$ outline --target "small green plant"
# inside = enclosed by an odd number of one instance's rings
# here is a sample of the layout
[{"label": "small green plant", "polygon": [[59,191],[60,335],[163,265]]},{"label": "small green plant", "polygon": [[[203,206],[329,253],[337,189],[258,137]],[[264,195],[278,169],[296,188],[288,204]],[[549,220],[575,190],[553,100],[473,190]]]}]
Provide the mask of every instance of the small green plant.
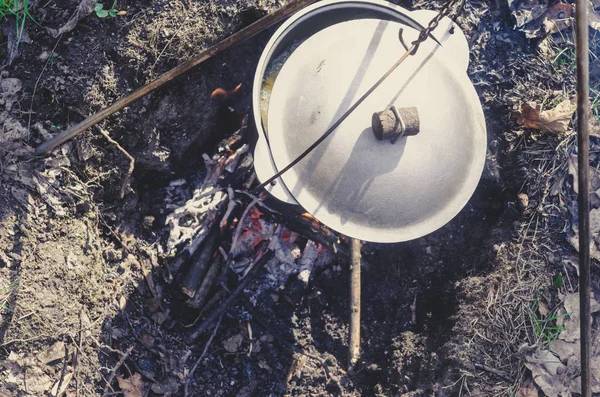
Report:
[{"label": "small green plant", "polygon": [[539,289],[536,294],[536,298],[533,303],[530,309],[530,313],[532,320],[534,331],[536,335],[544,346],[557,339],[560,334],[564,329],[564,324],[559,325],[557,320],[570,315],[572,313],[567,313],[559,315],[552,315],[547,317],[540,315],[539,317],[535,310],[538,309],[541,294]]},{"label": "small green plant", "polygon": [[113,18],[120,14],[120,11],[117,11],[115,7],[116,7],[116,0],[115,0],[112,5],[110,9],[104,9],[104,5],[101,3],[96,3],[94,6],[94,10],[97,16],[100,18],[112,17]]},{"label": "small green plant", "polygon": [[29,12],[29,0],[0,0],[0,23],[5,17],[13,16],[16,21],[17,40],[16,41],[17,45],[21,42],[23,35],[26,20],[29,19],[35,23],[38,24]]},{"label": "small green plant", "polygon": [[553,284],[555,288],[560,289],[564,284],[564,280],[563,276],[561,272],[559,272],[554,276],[553,280]]},{"label": "small green plant", "polygon": [[558,66],[566,66],[570,68],[575,68],[575,55],[574,50],[570,47],[564,47],[558,54],[554,59],[553,63]]}]

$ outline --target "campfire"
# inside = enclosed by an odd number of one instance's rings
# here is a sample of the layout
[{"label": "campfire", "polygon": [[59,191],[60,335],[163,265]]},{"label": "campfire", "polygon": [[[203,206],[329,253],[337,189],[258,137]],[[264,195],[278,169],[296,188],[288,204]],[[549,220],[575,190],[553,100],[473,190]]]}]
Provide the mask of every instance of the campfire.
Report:
[{"label": "campfire", "polygon": [[[295,278],[303,289],[308,288],[313,269],[329,265],[339,255],[345,255],[347,250],[334,232],[322,225],[312,216],[299,210],[296,206],[284,206],[269,198],[265,193],[254,195],[248,189],[256,179],[252,167],[253,161],[248,142],[247,129],[244,125],[234,136],[221,142],[213,156],[204,155],[205,168],[203,181],[197,186],[190,186],[187,181],[180,179],[171,182],[166,189],[167,202],[166,207],[170,212],[165,219],[168,231],[163,258],[166,265],[165,280],[178,290],[183,303],[197,315],[189,339],[194,340],[215,320],[223,313],[227,306],[242,290],[239,286],[246,286],[262,267],[265,271],[260,282],[247,295],[248,300],[255,305],[259,294],[282,288],[291,278]],[[229,292],[229,278],[237,282],[233,293]],[[189,199],[185,200],[186,190],[193,192]]]}]

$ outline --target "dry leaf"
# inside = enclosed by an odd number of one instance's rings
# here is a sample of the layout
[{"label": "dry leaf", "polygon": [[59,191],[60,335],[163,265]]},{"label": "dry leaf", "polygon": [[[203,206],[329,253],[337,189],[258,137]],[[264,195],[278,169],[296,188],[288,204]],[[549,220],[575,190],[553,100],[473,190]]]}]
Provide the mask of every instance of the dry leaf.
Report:
[{"label": "dry leaf", "polygon": [[600,30],[600,15],[598,11],[595,11],[595,7],[596,8],[600,7],[595,0],[591,0],[593,4],[590,4],[589,12],[588,14],[589,22],[589,26],[596,30]]},{"label": "dry leaf", "polygon": [[264,360],[260,360],[258,365],[260,368],[266,370],[270,375],[273,371],[273,370]]},{"label": "dry leaf", "polygon": [[[60,379],[56,381],[51,391],[51,396],[53,397],[57,397],[62,395],[64,394],[73,376],[73,373],[66,373],[61,384]],[[60,383],[60,390],[58,390],[59,385]]]},{"label": "dry leaf", "polygon": [[161,308],[162,298],[158,298],[154,297],[156,298],[152,298],[146,299],[143,304],[147,307],[150,312],[154,313],[158,311]]},{"label": "dry leaf", "polygon": [[242,388],[236,395],[236,397],[251,397],[256,394],[255,393],[255,392],[258,387],[259,383],[255,380],[253,380],[247,385]]},{"label": "dry leaf", "polygon": [[516,21],[516,26],[521,27],[541,17],[547,9],[547,3],[543,3],[537,0],[508,0],[508,5],[511,12]]},{"label": "dry leaf", "polygon": [[[561,324],[565,327],[558,337],[562,340],[569,342],[573,342],[580,339],[580,320],[579,297],[578,293],[567,294],[563,303],[564,305],[564,310],[559,310],[559,317],[557,321],[558,324]],[[600,303],[595,298],[593,292],[591,295],[591,314],[600,311]]]},{"label": "dry leaf", "polygon": [[516,397],[538,397],[538,393],[537,389],[534,384],[532,379],[528,378],[521,386],[518,392],[517,393]]},{"label": "dry leaf", "polygon": [[37,359],[45,365],[54,361],[64,358],[65,352],[65,346],[64,342],[58,341],[39,354],[38,353]]},{"label": "dry leaf", "polygon": [[550,311],[545,303],[541,300],[539,300],[538,305],[538,310],[539,314],[543,317],[547,317],[550,312]]},{"label": "dry leaf", "polygon": [[517,115],[517,123],[527,128],[537,129],[546,132],[559,133],[567,131],[572,117],[576,109],[576,100],[573,98],[569,100],[565,100],[552,109],[541,111],[541,105],[534,102],[527,102],[522,104],[520,112]]},{"label": "dry leaf", "polygon": [[528,369],[532,372],[532,376],[535,382],[547,397],[555,397],[570,396],[570,384],[574,377],[567,374],[567,365],[563,364],[558,357],[546,350],[542,350],[537,346],[530,346],[524,345],[519,348],[518,355]]},{"label": "dry leaf", "polygon": [[[591,208],[600,208],[600,172],[594,167],[590,167],[588,171],[589,171],[589,176],[590,190],[596,194],[590,195],[591,204]],[[577,155],[571,154],[568,159],[568,173],[573,179],[573,189],[575,193],[579,193],[578,186],[578,162]],[[573,206],[570,210],[572,216],[575,218],[577,217],[577,213],[576,206]]]},{"label": "dry leaf", "polygon": [[69,32],[75,28],[78,22],[92,13],[95,4],[98,0],[82,0],[75,11],[74,15],[61,27],[58,29],[46,28],[49,34],[56,38],[60,35]]},{"label": "dry leaf", "polygon": [[168,310],[156,312],[152,315],[152,319],[156,324],[161,325],[163,324],[166,319],[167,319],[169,314],[169,310],[167,309]]},{"label": "dry leaf", "polygon": [[237,334],[223,341],[222,342],[222,343],[224,347],[228,352],[233,353],[237,352],[242,343],[244,338],[241,334]]},{"label": "dry leaf", "polygon": [[569,4],[558,3],[548,9],[543,18],[543,25],[546,33],[555,33],[563,30],[571,26],[572,20],[573,10],[573,6]]},{"label": "dry leaf", "polygon": [[567,342],[560,339],[556,339],[550,343],[549,348],[553,354],[558,356],[563,363],[567,363],[571,356],[580,357],[580,345],[579,341],[573,342]]},{"label": "dry leaf", "polygon": [[51,388],[53,383],[51,378],[45,374],[43,370],[40,366],[36,365],[35,358],[12,352],[6,357],[5,366],[6,370],[2,374],[2,379],[0,382],[4,385],[9,385],[15,388],[25,388],[26,382],[28,392],[39,396],[44,395]]},{"label": "dry leaf", "polygon": [[155,340],[153,336],[148,334],[144,334],[141,338],[142,342],[145,346],[150,347],[154,345],[154,342]]},{"label": "dry leaf", "polygon": [[122,375],[117,377],[118,384],[125,397],[142,397],[143,384],[142,377],[139,373],[135,373],[130,378],[124,379]]},{"label": "dry leaf", "polygon": [[126,306],[127,302],[127,300],[125,296],[121,296],[118,303],[118,306],[120,310],[124,310]]}]

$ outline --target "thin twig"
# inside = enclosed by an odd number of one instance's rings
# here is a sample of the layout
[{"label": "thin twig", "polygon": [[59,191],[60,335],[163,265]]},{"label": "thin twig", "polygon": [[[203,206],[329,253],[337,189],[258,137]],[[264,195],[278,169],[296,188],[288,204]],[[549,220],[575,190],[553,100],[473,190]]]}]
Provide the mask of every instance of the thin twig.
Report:
[{"label": "thin twig", "polygon": [[184,397],[188,397],[188,391],[189,385],[198,366],[206,354],[211,343],[214,338],[221,323],[224,314],[221,315],[209,339],[206,344],[202,353],[195,363],[190,372],[187,378],[184,388]]},{"label": "thin twig", "polygon": [[483,364],[474,363],[474,367],[475,367],[481,370],[483,370],[493,374],[510,383],[514,382],[513,381],[507,374],[501,371]]},{"label": "thin twig", "polygon": [[108,133],[99,126],[95,125],[96,128],[108,141],[116,146],[118,150],[122,152],[129,160],[129,167],[126,175],[123,180],[120,192],[120,199],[124,199],[125,191],[126,189],[135,167],[135,159],[116,141],[110,137]]},{"label": "thin twig", "polygon": [[81,350],[83,338],[83,334],[82,330],[83,326],[83,307],[79,314],[79,326],[78,339],[79,339],[77,343],[75,343],[76,347],[76,351],[74,353],[74,361],[76,392],[76,397],[79,397],[80,393],[79,386],[79,367],[78,363],[80,358],[79,353]]},{"label": "thin twig", "polygon": [[107,390],[110,386],[111,390],[112,388],[111,384],[115,377],[116,373],[117,370],[122,366],[134,347],[135,346],[131,346],[125,353],[122,353],[122,356],[118,363],[113,367],[110,373],[109,377],[106,381],[106,386],[103,392],[103,396],[106,396]]}]

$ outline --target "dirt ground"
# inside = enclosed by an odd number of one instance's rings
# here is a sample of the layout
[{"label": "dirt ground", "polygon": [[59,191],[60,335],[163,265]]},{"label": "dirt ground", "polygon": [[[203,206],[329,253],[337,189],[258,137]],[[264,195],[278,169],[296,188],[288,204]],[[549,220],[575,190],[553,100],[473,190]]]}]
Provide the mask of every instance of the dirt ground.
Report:
[{"label": "dirt ground", "polygon": [[[191,186],[203,173],[202,153],[212,154],[217,143],[237,130],[249,105],[254,68],[272,28],[220,55],[123,110],[46,157],[29,161],[19,161],[19,155],[147,82],[213,43],[285,4],[277,0],[170,0],[118,1],[117,8],[127,14],[101,20],[94,13],[82,19],[72,31],[53,38],[45,28],[60,28],[73,15],[79,0],[33,1],[30,11],[37,23],[27,22],[27,35],[14,62],[2,68],[0,108],[0,319],[0,396],[44,396],[64,385],[68,396],[118,395],[132,396],[183,396],[188,375],[206,345],[210,332],[190,344],[186,325],[195,319],[164,280],[164,263],[158,259],[168,232],[165,228],[167,185],[182,178]],[[525,129],[513,117],[523,102],[556,103],[574,94],[573,40],[529,39],[516,30],[506,2],[469,1],[459,22],[472,46],[469,74],[481,98],[487,123],[489,145],[485,170],[475,195],[457,217],[435,233],[407,243],[364,245],[362,357],[355,373],[346,373],[348,324],[349,269],[343,257],[315,271],[305,295],[280,300],[289,290],[264,292],[251,312],[242,300],[234,301],[189,383],[189,396],[460,396],[533,396],[522,392],[531,375],[518,354],[520,345],[544,344],[551,335],[537,327],[537,315],[551,319],[565,294],[577,291],[576,250],[570,242],[576,196],[568,167],[576,142],[572,129],[558,134]],[[105,131],[135,158],[135,169],[121,199],[120,194],[130,161],[99,133]],[[232,89],[243,83],[236,101],[224,104],[209,98],[216,88]],[[409,9],[438,8],[442,2],[392,1]],[[303,361],[297,347],[313,356],[287,379],[292,363]],[[9,42],[14,20],[3,21],[4,42]],[[597,262],[593,265],[593,288],[600,293]]]}]

